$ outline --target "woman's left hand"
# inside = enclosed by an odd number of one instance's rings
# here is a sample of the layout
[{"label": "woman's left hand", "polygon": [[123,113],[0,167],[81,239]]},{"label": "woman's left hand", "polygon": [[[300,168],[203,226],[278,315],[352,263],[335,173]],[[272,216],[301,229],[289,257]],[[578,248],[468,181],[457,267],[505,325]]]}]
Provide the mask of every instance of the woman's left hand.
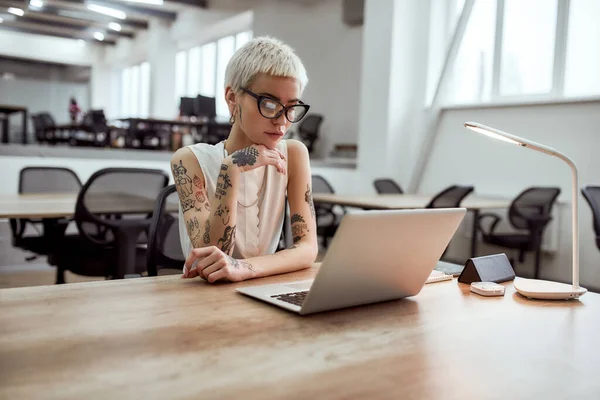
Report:
[{"label": "woman's left hand", "polygon": [[242,260],[238,260],[226,254],[216,246],[208,246],[210,247],[195,248],[191,251],[185,262],[183,278],[193,278],[199,276],[211,283],[218,281],[238,282],[255,277],[256,273],[255,269],[249,262]]}]

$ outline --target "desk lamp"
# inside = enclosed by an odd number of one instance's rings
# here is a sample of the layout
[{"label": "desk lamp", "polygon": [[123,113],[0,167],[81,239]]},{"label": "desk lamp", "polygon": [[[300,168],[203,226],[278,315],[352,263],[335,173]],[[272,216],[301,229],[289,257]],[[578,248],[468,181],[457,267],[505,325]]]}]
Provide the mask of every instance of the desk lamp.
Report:
[{"label": "desk lamp", "polygon": [[565,162],[571,167],[572,175],[572,285],[563,283],[534,279],[516,278],[514,282],[515,289],[523,296],[534,299],[550,299],[559,300],[574,299],[586,293],[588,290],[579,286],[579,241],[578,218],[578,174],[577,169],[574,163],[570,158],[554,149],[510,134],[475,122],[467,122],[463,124],[467,128],[490,137],[541,152],[548,155],[557,157]]}]

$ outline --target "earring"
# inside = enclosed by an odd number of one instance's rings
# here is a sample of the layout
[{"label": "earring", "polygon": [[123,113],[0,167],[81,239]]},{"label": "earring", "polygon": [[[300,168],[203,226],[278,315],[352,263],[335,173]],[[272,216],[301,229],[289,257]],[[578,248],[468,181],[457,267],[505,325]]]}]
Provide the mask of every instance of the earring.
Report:
[{"label": "earring", "polygon": [[232,126],[235,122],[235,116],[232,114],[229,120],[229,122]]}]

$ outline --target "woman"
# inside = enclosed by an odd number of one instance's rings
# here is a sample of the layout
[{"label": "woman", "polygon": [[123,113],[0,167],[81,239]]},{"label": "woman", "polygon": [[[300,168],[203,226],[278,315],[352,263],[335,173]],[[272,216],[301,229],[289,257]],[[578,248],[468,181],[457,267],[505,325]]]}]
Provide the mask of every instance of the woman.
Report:
[{"label": "woman", "polygon": [[[231,130],[227,139],[215,145],[197,144],[180,149],[172,156],[172,170],[180,200],[180,237],[184,253],[187,257],[183,272],[183,278],[201,277],[211,283],[218,281],[237,281],[294,271],[311,266],[317,255],[316,221],[311,192],[311,176],[308,152],[304,144],[295,140],[282,140],[291,123],[298,122],[310,108],[299,99],[308,81],[305,69],[297,55],[288,46],[273,38],[259,37],[250,41],[236,52],[227,66],[225,78],[225,97],[230,113]],[[290,209],[294,246],[276,253],[284,216],[286,193]]]}]

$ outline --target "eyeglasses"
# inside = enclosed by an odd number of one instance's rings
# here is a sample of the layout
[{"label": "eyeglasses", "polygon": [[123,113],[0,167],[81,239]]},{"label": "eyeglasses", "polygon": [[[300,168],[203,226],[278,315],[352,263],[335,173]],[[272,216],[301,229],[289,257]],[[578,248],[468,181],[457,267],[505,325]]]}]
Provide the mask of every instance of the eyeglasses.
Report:
[{"label": "eyeglasses", "polygon": [[256,99],[259,112],[264,117],[268,119],[274,119],[278,118],[284,113],[286,118],[290,123],[295,123],[301,120],[307,113],[310,107],[308,104],[301,103],[290,106],[285,106],[277,100],[267,96],[259,95],[247,89],[242,88],[243,91]]}]

